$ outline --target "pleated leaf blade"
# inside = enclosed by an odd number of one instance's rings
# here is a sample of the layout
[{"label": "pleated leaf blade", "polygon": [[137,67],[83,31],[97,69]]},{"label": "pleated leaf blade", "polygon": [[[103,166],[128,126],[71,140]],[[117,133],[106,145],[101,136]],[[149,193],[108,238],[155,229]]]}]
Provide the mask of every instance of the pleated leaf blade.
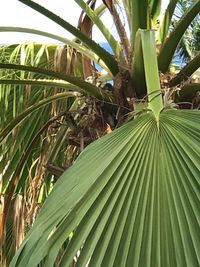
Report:
[{"label": "pleated leaf blade", "polygon": [[11,267],[16,266],[22,267],[26,266],[35,267],[44,258],[47,267],[52,267],[63,244],[67,239],[68,244],[64,251],[58,266],[69,266],[79,250],[77,266],[86,266],[133,267],[172,267],[198,267],[200,263],[200,240],[199,236],[200,228],[200,162],[199,158],[200,152],[200,111],[189,111],[166,109],[160,113],[159,122],[157,122],[152,112],[146,112],[117,130],[88,146],[79,157],[76,162],[59,180],[43,207],[34,225],[11,264]]}]

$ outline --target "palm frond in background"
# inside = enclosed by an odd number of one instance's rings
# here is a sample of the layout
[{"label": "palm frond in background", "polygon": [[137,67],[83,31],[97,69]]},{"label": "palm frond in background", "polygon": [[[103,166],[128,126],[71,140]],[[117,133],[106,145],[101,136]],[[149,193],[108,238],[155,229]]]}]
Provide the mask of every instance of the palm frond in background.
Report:
[{"label": "palm frond in background", "polygon": [[[178,55],[183,62],[186,63],[196,56],[197,52],[200,51],[200,15],[197,15],[192,22],[185,33],[179,45],[178,50]],[[175,25],[180,18],[184,12],[186,12],[189,7],[194,1],[188,1],[180,0],[177,5],[172,23],[172,25]]]}]

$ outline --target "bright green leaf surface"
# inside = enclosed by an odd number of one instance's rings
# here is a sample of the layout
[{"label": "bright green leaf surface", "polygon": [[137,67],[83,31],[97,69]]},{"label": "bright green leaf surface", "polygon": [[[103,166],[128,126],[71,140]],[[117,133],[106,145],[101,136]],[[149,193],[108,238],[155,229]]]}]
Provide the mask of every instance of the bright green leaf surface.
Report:
[{"label": "bright green leaf surface", "polygon": [[200,228],[200,201],[199,197],[200,189],[200,163],[199,159],[200,151],[200,112],[166,109],[161,112],[158,125],[152,112],[145,113],[112,133],[89,145],[79,157],[76,162],[59,180],[43,207],[34,225],[10,266],[25,267],[23,266],[36,267],[41,260],[45,258],[47,267],[51,267],[60,248],[69,235],[74,231],[59,266],[69,266],[75,254],[80,250],[80,255],[77,266],[85,266],[89,262],[88,266],[139,267],[200,267],[200,240],[199,236]]}]

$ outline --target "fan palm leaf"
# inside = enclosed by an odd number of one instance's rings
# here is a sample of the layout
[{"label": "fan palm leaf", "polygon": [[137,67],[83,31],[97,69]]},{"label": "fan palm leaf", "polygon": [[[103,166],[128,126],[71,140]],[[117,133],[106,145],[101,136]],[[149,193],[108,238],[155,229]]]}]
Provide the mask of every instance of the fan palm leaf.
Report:
[{"label": "fan palm leaf", "polygon": [[[10,266],[25,266],[36,267],[42,260],[45,266],[52,267],[60,252],[61,258],[57,266],[70,266],[78,252],[77,266],[132,266],[136,267],[149,266],[161,266],[165,267],[174,266],[199,266],[200,261],[198,248],[200,244],[198,234],[200,229],[199,218],[200,213],[199,204],[199,183],[200,171],[199,160],[200,120],[199,111],[185,111],[168,108],[163,108],[159,82],[157,68],[157,63],[153,33],[140,30],[138,34],[141,40],[146,78],[149,96],[149,108],[112,133],[89,145],[80,155],[73,166],[64,173],[57,183],[44,205],[35,223],[12,262]],[[153,69],[153,78],[148,74]]]},{"label": "fan palm leaf", "polygon": [[18,253],[20,260],[11,266],[36,266],[43,258],[47,256],[46,266],[53,266],[52,263],[60,248],[71,232],[75,231],[61,262],[60,266],[69,266],[75,255],[80,249],[79,266],[84,266],[90,260],[89,266],[107,266],[192,266],[199,266],[199,260],[198,249],[200,244],[199,235],[199,178],[200,170],[198,161],[200,152],[198,144],[200,137],[199,111],[179,111],[170,109],[161,112],[158,125],[152,113],[147,113],[140,116],[112,134],[91,145],[82,153],[74,166],[62,176],[52,193],[44,205],[35,225]]}]

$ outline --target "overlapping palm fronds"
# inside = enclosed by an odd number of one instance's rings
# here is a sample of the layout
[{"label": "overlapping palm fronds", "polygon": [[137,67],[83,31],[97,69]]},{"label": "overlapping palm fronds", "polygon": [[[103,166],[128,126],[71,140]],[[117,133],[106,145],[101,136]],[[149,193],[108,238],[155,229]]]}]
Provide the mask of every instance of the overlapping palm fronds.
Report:
[{"label": "overlapping palm fronds", "polygon": [[[21,46],[2,47],[4,58],[0,61],[2,91],[0,104],[3,111],[1,115],[2,129],[0,133],[1,151],[2,193],[3,207],[2,226],[7,225],[7,231],[2,227],[1,238],[6,236],[9,241],[4,243],[3,252],[9,262],[27,229],[31,228],[10,265],[14,267],[59,266],[90,266],[141,267],[145,266],[182,267],[199,266],[200,260],[198,249],[200,245],[199,232],[199,179],[200,175],[199,154],[199,110],[182,111],[174,108],[180,105],[181,97],[187,96],[188,90],[198,93],[199,83],[187,85],[186,81],[199,67],[198,53],[177,75],[171,72],[170,65],[184,34],[200,11],[200,0],[190,4],[177,23],[172,27],[173,16],[179,1],[170,1],[162,20],[160,14],[161,0],[141,1],[124,0],[120,2],[112,0],[101,1],[105,5],[95,8],[95,1],[74,0],[83,10],[78,29],[42,6],[30,0],[18,0],[57,23],[76,37],[73,41],[54,35],[56,39],[64,42],[65,46],[25,44]],[[97,26],[103,34],[112,50],[112,54],[101,47],[90,37],[93,24]],[[107,8],[114,21],[118,37],[114,36],[100,18],[100,13]],[[127,35],[119,13],[118,5],[123,8],[128,24]],[[4,27],[0,30],[43,33],[35,30]],[[13,214],[23,214],[23,220],[19,221],[19,217],[15,216],[15,227],[12,231]],[[97,63],[107,71],[104,77],[93,62]],[[95,140],[114,129],[112,134]],[[18,237],[14,243],[9,238],[13,236]],[[41,211],[37,217],[37,212],[42,204]],[[43,35],[53,37],[49,32]],[[152,29],[156,30],[156,36],[152,33]],[[137,112],[138,101],[140,108]],[[177,89],[181,90],[179,95]]]},{"label": "overlapping palm fronds", "polygon": [[[81,63],[81,56],[72,48],[68,46],[27,43],[20,45],[2,46],[1,62],[15,66],[20,64],[36,68],[40,67],[51,74],[51,76],[30,72],[2,69],[1,74],[1,130],[0,134],[1,146],[1,196],[2,200],[1,211],[1,236],[2,254],[1,263],[3,267],[5,256],[8,263],[13,256],[16,248],[18,248],[26,231],[31,227],[40,205],[46,198],[55,182],[62,172],[71,165],[79,153],[86,145],[106,132],[106,123],[101,112],[101,106],[97,107],[94,99],[89,100],[80,87],[71,84],[58,79],[52,79],[52,71],[61,75],[72,75],[81,78],[83,75]],[[15,208],[20,201],[21,216]]]},{"label": "overlapping palm fronds", "polygon": [[[197,52],[200,51],[200,44],[199,46],[200,40],[200,15],[198,14],[194,19],[191,24],[188,28],[183,37],[179,45],[179,55],[182,61],[186,63],[196,56]],[[180,0],[182,1],[178,1],[177,7],[175,11],[175,14],[173,20],[173,25],[175,25],[182,15],[189,7],[194,1],[186,1]]]}]

